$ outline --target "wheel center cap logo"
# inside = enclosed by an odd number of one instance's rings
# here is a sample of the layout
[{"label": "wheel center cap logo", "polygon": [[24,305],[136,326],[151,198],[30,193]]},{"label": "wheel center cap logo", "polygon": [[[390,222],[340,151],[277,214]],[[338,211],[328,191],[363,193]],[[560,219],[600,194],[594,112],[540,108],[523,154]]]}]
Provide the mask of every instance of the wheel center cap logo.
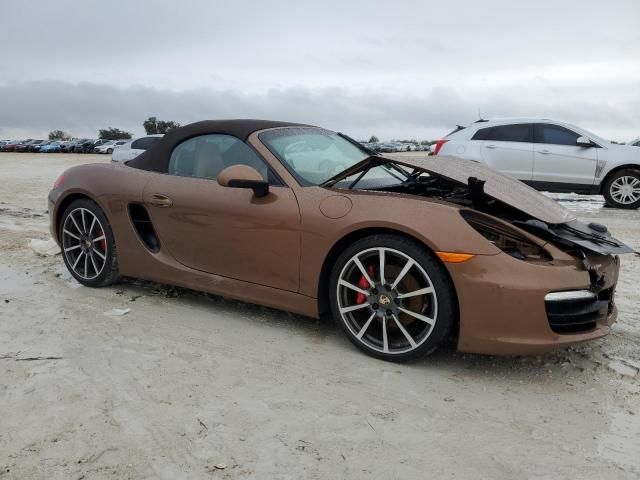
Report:
[{"label": "wheel center cap logo", "polygon": [[388,305],[391,303],[391,299],[388,296],[384,295],[380,295],[379,299],[379,303],[382,305]]}]

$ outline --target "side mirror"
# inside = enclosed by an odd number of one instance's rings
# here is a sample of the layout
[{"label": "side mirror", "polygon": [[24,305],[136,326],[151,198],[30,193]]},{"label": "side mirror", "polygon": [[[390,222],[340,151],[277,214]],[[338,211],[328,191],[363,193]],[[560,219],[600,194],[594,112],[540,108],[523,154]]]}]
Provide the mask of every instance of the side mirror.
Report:
[{"label": "side mirror", "polygon": [[582,136],[576,139],[576,145],[582,147],[587,148],[592,147],[594,146],[591,140],[586,137]]},{"label": "side mirror", "polygon": [[245,165],[232,165],[222,170],[217,177],[218,184],[224,187],[239,188],[245,188],[252,189],[256,197],[263,197],[269,194],[269,183],[263,179],[257,170],[252,167]]}]

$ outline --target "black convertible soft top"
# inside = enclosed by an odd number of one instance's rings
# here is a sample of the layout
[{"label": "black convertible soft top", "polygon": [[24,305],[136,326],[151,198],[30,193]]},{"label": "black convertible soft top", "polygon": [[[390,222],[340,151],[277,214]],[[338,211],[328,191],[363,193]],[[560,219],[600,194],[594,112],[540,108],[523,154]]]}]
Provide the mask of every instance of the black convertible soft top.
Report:
[{"label": "black convertible soft top", "polygon": [[233,119],[229,120],[206,120],[189,124],[171,131],[149,149],[127,163],[127,165],[139,169],[162,172],[167,172],[171,152],[176,145],[189,138],[201,135],[212,134],[220,134],[231,135],[245,142],[253,132],[272,128],[309,126],[302,124],[268,120],[246,119]]}]

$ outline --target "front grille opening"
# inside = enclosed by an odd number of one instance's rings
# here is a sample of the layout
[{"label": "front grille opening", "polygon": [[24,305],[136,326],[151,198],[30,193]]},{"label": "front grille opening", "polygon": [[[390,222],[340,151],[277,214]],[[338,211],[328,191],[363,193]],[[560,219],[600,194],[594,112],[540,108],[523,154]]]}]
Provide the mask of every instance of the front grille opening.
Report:
[{"label": "front grille opening", "polygon": [[596,328],[598,322],[606,319],[612,308],[610,296],[610,291],[605,290],[592,298],[582,299],[575,299],[555,301],[545,301],[547,315],[550,327],[554,332],[563,334],[574,333],[582,333]]},{"label": "front grille opening", "polygon": [[160,250],[160,244],[147,211],[145,207],[139,204],[131,203],[128,207],[130,217],[134,227],[139,237],[148,249],[155,253]]}]

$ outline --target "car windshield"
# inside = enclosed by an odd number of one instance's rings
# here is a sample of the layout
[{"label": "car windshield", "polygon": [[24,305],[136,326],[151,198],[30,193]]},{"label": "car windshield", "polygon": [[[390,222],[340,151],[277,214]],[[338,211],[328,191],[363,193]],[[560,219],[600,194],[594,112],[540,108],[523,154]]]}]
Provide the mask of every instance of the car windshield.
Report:
[{"label": "car windshield", "polygon": [[319,185],[337,174],[371,156],[364,148],[358,146],[337,133],[314,127],[288,127],[265,131],[258,137],[280,161],[305,185]]}]

